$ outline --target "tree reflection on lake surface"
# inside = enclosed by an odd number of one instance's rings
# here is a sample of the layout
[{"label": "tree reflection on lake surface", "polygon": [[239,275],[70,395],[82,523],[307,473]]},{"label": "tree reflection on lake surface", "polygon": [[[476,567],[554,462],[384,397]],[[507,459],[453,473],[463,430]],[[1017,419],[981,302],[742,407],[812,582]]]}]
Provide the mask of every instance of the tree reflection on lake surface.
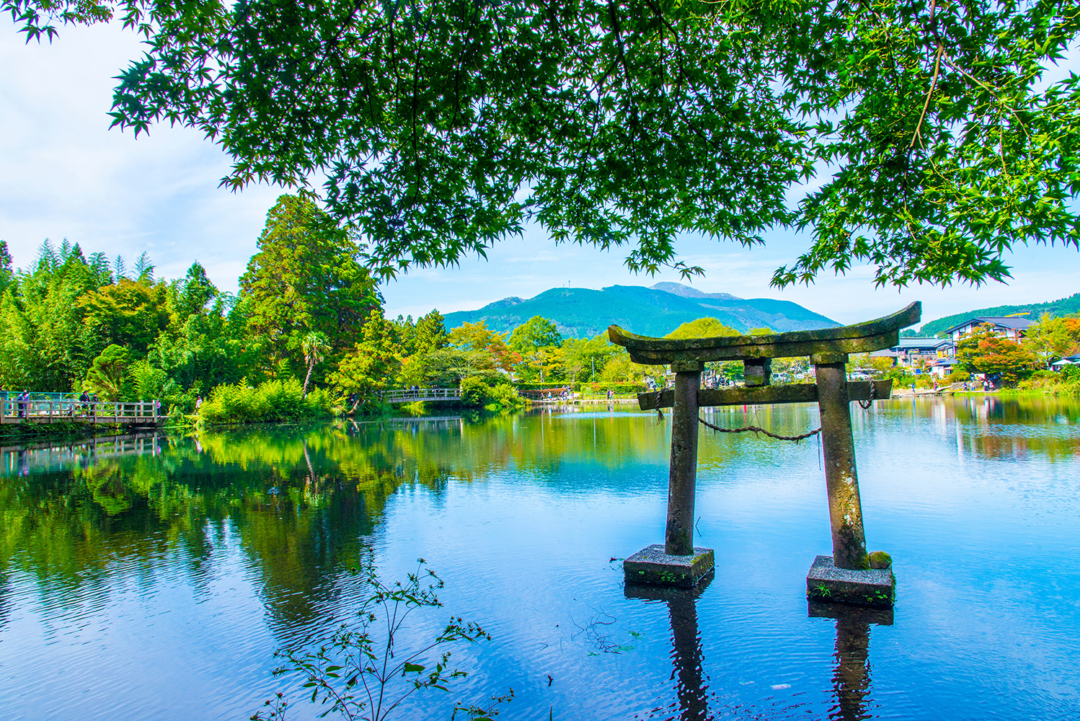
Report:
[{"label": "tree reflection on lake surface", "polygon": [[[247,718],[272,691],[291,683],[270,677],[274,649],[310,647],[350,619],[365,593],[351,569],[374,566],[386,581],[404,577],[421,555],[446,580],[445,611],[480,622],[495,635],[492,643],[455,650],[455,659],[473,673],[448,694],[418,699],[400,718],[446,719],[455,700],[475,702],[513,687],[517,698],[503,711],[506,718],[851,719],[1067,718],[1080,716],[1080,553],[1080,404],[1075,399],[972,397],[884,401],[869,411],[853,410],[868,543],[893,554],[899,598],[891,623],[856,612],[807,612],[804,578],[815,555],[831,551],[824,484],[816,440],[791,445],[753,436],[701,433],[697,513],[699,543],[716,549],[716,577],[691,593],[624,588],[619,560],[664,537],[669,422],[652,413],[555,411],[472,422],[454,418],[230,430],[189,436],[165,434],[0,450],[0,688],[5,718]],[[791,435],[817,426],[815,406],[711,410],[711,422],[725,427],[751,423]],[[418,642],[446,617],[420,617],[411,633]],[[297,698],[289,718],[315,717]]]}]

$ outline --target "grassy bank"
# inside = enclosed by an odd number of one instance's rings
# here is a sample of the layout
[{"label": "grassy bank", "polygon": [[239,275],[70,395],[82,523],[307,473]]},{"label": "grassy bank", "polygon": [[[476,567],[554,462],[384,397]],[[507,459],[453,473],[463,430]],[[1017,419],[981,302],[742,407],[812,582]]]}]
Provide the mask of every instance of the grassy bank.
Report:
[{"label": "grassy bank", "polygon": [[295,379],[266,381],[253,388],[242,382],[218,386],[213,391],[209,399],[203,403],[197,414],[199,421],[204,425],[259,424],[331,419],[337,412],[329,393],[318,388],[304,396],[301,384]]}]

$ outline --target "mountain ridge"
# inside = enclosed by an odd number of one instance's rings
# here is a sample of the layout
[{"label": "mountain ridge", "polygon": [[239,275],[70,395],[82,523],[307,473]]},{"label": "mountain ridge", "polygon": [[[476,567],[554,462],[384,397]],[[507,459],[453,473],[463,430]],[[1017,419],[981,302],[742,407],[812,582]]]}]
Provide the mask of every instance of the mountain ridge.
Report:
[{"label": "mountain ridge", "polygon": [[839,323],[792,302],[765,298],[745,299],[724,293],[707,293],[675,283],[657,283],[651,287],[614,285],[598,290],[583,288],[551,288],[529,299],[507,298],[489,304],[477,310],[452,312],[445,315],[445,325],[449,330],[464,323],[484,321],[489,329],[507,333],[537,314],[554,321],[564,337],[592,337],[605,331],[613,323],[640,335],[664,336],[683,323],[703,317],[714,317],[724,324],[744,332],[752,328],[769,327],[776,332],[834,327]]},{"label": "mountain ridge", "polygon": [[963,322],[972,317],[985,317],[1006,316],[1024,312],[1029,313],[1026,317],[1033,321],[1037,321],[1040,315],[1045,312],[1057,317],[1080,313],[1080,293],[1076,293],[1066,298],[1040,303],[995,306],[947,316],[926,323],[919,330],[920,336],[933,336]]}]

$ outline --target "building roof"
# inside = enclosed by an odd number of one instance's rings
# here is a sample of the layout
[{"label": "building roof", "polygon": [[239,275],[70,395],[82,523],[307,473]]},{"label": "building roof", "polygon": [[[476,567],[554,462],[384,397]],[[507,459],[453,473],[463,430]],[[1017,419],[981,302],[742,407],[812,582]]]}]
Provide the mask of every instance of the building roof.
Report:
[{"label": "building roof", "polygon": [[946,334],[973,324],[984,324],[988,323],[997,327],[1018,330],[1025,330],[1036,322],[1026,318],[1009,316],[1011,317],[973,317],[944,331]]},{"label": "building roof", "polygon": [[906,351],[920,349],[937,349],[944,345],[951,345],[952,341],[948,339],[935,338],[929,337],[901,337],[897,345],[891,347],[890,350],[897,351]]},{"label": "building roof", "polygon": [[1080,354],[1068,356],[1053,362],[1050,364],[1051,366],[1058,365],[1069,365],[1080,364]]}]

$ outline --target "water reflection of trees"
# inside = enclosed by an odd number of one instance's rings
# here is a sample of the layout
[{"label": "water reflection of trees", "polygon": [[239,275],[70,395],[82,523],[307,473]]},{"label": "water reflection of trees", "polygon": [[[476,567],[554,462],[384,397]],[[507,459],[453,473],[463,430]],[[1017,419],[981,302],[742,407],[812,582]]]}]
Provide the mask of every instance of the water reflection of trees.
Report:
[{"label": "water reflection of trees", "polygon": [[[929,400],[897,399],[882,404],[881,411],[894,422],[932,423],[940,433],[958,446],[958,451],[978,457],[995,459],[1037,456],[1052,462],[1080,458],[1080,398],[1070,397],[1036,396],[959,395]],[[872,431],[875,423],[872,416],[857,414],[853,421],[863,425],[862,431]]]},{"label": "water reflection of trees", "polygon": [[637,419],[603,419],[597,423],[563,422],[543,416],[507,416],[479,424],[449,423],[427,431],[413,423],[344,424],[328,427],[243,430],[161,438],[146,453],[125,454],[87,451],[51,455],[45,471],[21,475],[16,463],[0,481],[0,578],[17,568],[36,577],[44,594],[64,594],[91,586],[104,595],[116,574],[147,574],[165,563],[184,570],[195,589],[208,583],[207,563],[227,544],[238,542],[255,573],[259,590],[271,615],[286,624],[317,612],[316,606],[344,578],[343,569],[362,566],[369,551],[365,541],[381,519],[387,501],[402,484],[422,485],[438,496],[449,479],[475,483],[509,467],[552,476],[567,459],[597,463],[634,462],[649,452],[664,458],[664,429],[639,423]]}]

